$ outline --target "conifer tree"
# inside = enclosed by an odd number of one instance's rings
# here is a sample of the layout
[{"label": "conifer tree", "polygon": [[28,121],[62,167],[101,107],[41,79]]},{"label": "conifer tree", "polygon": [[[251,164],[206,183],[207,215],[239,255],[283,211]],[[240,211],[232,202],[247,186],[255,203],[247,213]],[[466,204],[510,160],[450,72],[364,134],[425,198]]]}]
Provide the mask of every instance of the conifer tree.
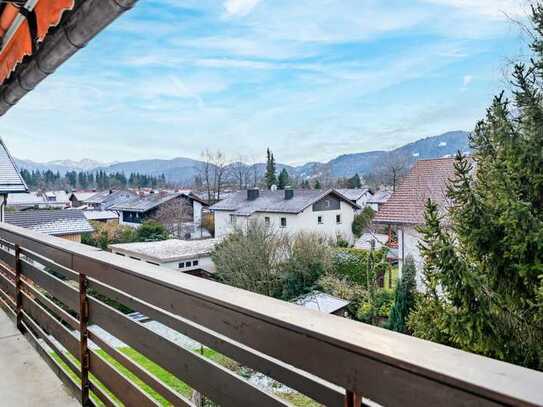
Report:
[{"label": "conifer tree", "polygon": [[410,316],[408,325],[415,335],[532,368],[543,370],[543,102],[542,89],[543,69],[543,6],[539,4],[533,7],[534,41],[532,45],[533,57],[528,65],[518,64],[514,67],[512,84],[513,88],[511,101],[502,93],[495,98],[484,119],[478,123],[471,137],[473,157],[467,158],[458,153],[454,175],[447,194],[451,205],[444,220],[433,201],[427,203],[424,226],[420,228],[423,238],[420,247],[425,262],[424,275],[427,290]]},{"label": "conifer tree", "polygon": [[265,178],[266,186],[269,190],[273,185],[277,185],[276,169],[275,160],[273,154],[268,147],[267,152],[267,160]]},{"label": "conifer tree", "polygon": [[415,301],[416,283],[415,279],[416,273],[416,267],[412,256],[408,256],[402,269],[402,274],[395,290],[395,296],[388,323],[388,328],[395,331],[403,333],[407,333],[407,319],[410,312],[414,305]]},{"label": "conifer tree", "polygon": [[280,173],[280,174],[278,178],[278,189],[284,190],[288,185],[289,187],[290,178],[289,180],[289,175],[286,169],[284,168],[283,168]]},{"label": "conifer tree", "polygon": [[314,184],[314,189],[318,190],[321,189],[321,184],[319,180],[317,179]]}]

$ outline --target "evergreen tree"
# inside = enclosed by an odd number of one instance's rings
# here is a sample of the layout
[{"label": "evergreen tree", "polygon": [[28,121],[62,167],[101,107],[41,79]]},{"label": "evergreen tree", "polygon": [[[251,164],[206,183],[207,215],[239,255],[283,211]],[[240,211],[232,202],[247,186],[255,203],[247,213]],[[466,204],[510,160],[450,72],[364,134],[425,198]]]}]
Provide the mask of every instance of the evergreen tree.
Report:
[{"label": "evergreen tree", "polygon": [[314,187],[314,189],[319,190],[321,189],[321,184],[319,180],[317,180],[319,179],[315,180]]},{"label": "evergreen tree", "polygon": [[273,185],[277,185],[276,169],[275,160],[273,154],[268,147],[267,152],[267,160],[265,178],[266,186],[269,190]]},{"label": "evergreen tree", "polygon": [[416,283],[415,279],[416,273],[416,267],[412,256],[408,256],[402,269],[402,276],[395,290],[395,296],[388,323],[388,328],[395,331],[403,333],[407,333],[407,318],[415,303],[416,287]]},{"label": "evergreen tree", "polygon": [[360,178],[358,174],[355,174],[354,176],[348,179],[347,184],[348,188],[359,189],[362,187],[361,179]]},{"label": "evergreen tree", "polygon": [[455,166],[455,174],[448,191],[448,197],[452,204],[446,220],[441,218],[437,206],[432,202],[427,203],[424,226],[420,228],[423,238],[420,248],[425,262],[424,274],[427,290],[410,316],[409,325],[415,335],[532,368],[543,370],[543,132],[543,98],[542,94],[543,62],[543,5],[533,6],[534,41],[532,45],[533,57],[528,66],[519,63],[514,67],[512,100],[508,100],[503,93],[496,97],[487,112],[486,118],[478,123],[471,137],[473,160],[458,154]]},{"label": "evergreen tree", "polygon": [[286,169],[284,168],[283,168],[278,178],[278,188],[282,190],[289,186],[290,180],[289,175]]}]

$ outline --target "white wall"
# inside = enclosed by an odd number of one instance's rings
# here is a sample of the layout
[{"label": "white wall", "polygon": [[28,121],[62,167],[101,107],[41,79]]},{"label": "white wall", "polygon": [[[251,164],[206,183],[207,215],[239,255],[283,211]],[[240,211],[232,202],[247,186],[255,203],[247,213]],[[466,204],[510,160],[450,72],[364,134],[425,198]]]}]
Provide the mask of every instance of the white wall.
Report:
[{"label": "white wall", "polygon": [[[210,256],[205,256],[203,257],[196,257],[188,259],[172,262],[168,262],[160,263],[159,266],[162,267],[178,271],[183,272],[201,269],[206,271],[210,273],[216,273],[216,268]],[[156,263],[154,260],[150,261],[146,260],[145,256],[129,255],[123,251],[112,248],[112,253],[124,256],[131,259],[138,260],[152,264]],[[198,260],[198,265],[194,266],[179,268],[179,263],[186,263],[190,261],[192,265],[194,260]]]},{"label": "white wall", "polygon": [[413,257],[417,271],[416,277],[417,289],[421,290],[424,286],[422,280],[423,261],[418,245],[421,235],[416,230],[416,225],[411,226],[405,225],[398,228],[399,258],[400,275],[406,257],[410,255]]},{"label": "white wall", "polygon": [[201,224],[202,215],[202,211],[203,205],[199,202],[195,200],[193,200],[193,220],[194,224],[199,225]]},{"label": "white wall", "polygon": [[[245,227],[248,221],[256,220],[264,224],[266,216],[270,218],[270,226],[278,230],[282,230],[289,234],[293,234],[301,232],[315,232],[326,236],[335,239],[338,234],[350,242],[354,244],[354,237],[352,233],[352,224],[355,214],[354,208],[348,203],[341,201],[339,210],[313,211],[312,206],[307,207],[304,211],[298,214],[270,213],[256,213],[248,217],[236,217],[236,222],[239,227]],[[233,212],[221,211],[215,211],[215,237],[223,237],[234,231],[234,226],[230,222],[230,214]],[[287,218],[287,225],[285,229],[281,227],[281,218]],[[336,224],[336,215],[341,215],[341,224]],[[318,223],[318,216],[322,217],[322,224]]]}]

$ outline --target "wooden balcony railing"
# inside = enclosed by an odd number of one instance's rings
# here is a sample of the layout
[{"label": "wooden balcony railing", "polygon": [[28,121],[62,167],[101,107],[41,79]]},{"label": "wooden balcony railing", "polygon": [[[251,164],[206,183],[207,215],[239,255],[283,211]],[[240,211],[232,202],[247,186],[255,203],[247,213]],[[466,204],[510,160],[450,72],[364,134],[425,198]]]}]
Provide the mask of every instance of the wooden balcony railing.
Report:
[{"label": "wooden balcony railing", "polygon": [[307,310],[298,306],[195,277],[128,259],[72,242],[36,233],[6,224],[0,224],[0,259],[5,264],[0,267],[0,303],[14,315],[20,328],[54,370],[71,388],[84,405],[93,405],[91,394],[106,405],[115,405],[114,397],[129,406],[155,406],[157,402],[98,352],[97,346],[173,405],[188,406],[193,403],[111,345],[103,335],[104,331],[117,338],[217,404],[225,406],[278,406],[289,404],[275,395],[252,384],[244,378],[194,351],[188,350],[147,328],[99,299],[106,297],[161,323],[250,368],[262,373],[326,406],[358,406],[362,397],[383,405],[412,405],[435,406],[464,405],[543,405],[543,374],[538,372],[348,320]]}]

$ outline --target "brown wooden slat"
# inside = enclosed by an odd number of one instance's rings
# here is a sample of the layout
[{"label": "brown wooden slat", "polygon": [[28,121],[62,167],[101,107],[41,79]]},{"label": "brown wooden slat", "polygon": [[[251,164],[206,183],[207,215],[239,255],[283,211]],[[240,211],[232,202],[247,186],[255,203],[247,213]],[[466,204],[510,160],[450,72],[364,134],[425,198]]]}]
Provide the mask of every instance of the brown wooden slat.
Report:
[{"label": "brown wooden slat", "polygon": [[0,290],[0,301],[3,306],[6,310],[10,312],[11,316],[15,316],[15,308],[16,306],[14,301],[1,289]]},{"label": "brown wooden slat", "polygon": [[[0,261],[2,261],[8,265],[9,266],[13,268],[15,267],[15,257],[14,253],[6,251],[4,248],[0,248]],[[15,247],[12,247],[12,251],[13,249]]]},{"label": "brown wooden slat", "polygon": [[143,325],[133,321],[114,309],[93,298],[89,298],[91,308],[90,315],[90,322],[97,324],[107,331],[166,369],[189,385],[223,406],[239,406],[243,405],[268,406],[280,406],[287,405],[282,400],[261,390],[219,365],[189,350],[183,348],[147,329]]},{"label": "brown wooden slat", "polygon": [[23,275],[31,280],[42,288],[46,290],[49,294],[62,302],[71,309],[79,313],[79,297],[78,290],[70,286],[61,280],[32,265],[25,261],[21,261],[21,270]]},{"label": "brown wooden slat", "polygon": [[89,286],[104,295],[132,309],[136,310],[197,341],[233,359],[242,364],[258,371],[304,394],[329,406],[342,406],[344,401],[344,390],[315,376],[309,374],[243,345],[192,322],[176,316],[151,305],[143,302],[114,288],[95,280],[89,279]]},{"label": "brown wooden slat", "polygon": [[23,310],[45,331],[53,336],[57,340],[79,361],[79,342],[77,338],[73,336],[69,330],[63,326],[60,322],[56,320],[54,316],[33,300],[24,292],[22,297],[23,301]]},{"label": "brown wooden slat", "polygon": [[65,354],[62,350],[57,347],[57,345],[52,342],[49,337],[37,323],[23,310],[23,320],[26,325],[30,327],[35,335],[45,341],[50,348],[54,351],[73,372],[77,375],[79,375],[80,371],[78,366],[68,357]]},{"label": "brown wooden slat", "polygon": [[90,372],[102,383],[120,400],[127,406],[150,407],[158,405],[156,402],[109,363],[95,352],[90,351]]},{"label": "brown wooden slat", "polygon": [[76,281],[78,280],[78,273],[74,271],[43,256],[39,254],[23,248],[20,252],[32,260],[42,265],[47,267],[64,276],[66,279]]},{"label": "brown wooden slat", "polygon": [[90,328],[88,332],[90,340],[94,342],[98,346],[126,368],[131,371],[140,379],[146,383],[164,398],[176,406],[192,406],[191,402],[175,392],[174,390],[134,362],[129,358],[109,345],[96,334]]},{"label": "brown wooden slat", "polygon": [[543,393],[539,391],[543,375],[538,372],[366,325],[302,309],[293,305],[179,273],[173,273],[79,245],[3,223],[0,227],[1,237],[37,252],[71,269],[85,271],[89,275],[152,304],[220,333],[257,350],[384,404],[414,403],[430,405],[485,404],[496,403],[537,406],[543,404]]},{"label": "brown wooden slat", "polygon": [[37,337],[32,333],[28,326],[23,321],[22,323],[26,330],[25,336],[29,341],[32,346],[36,349],[42,358],[50,367],[60,380],[65,384],[66,384],[72,394],[76,399],[80,400],[80,394],[81,390],[77,383],[75,383],[63,368],[54,360],[46,349],[42,345],[39,341]]},{"label": "brown wooden slat", "polygon": [[106,393],[98,386],[93,383],[92,379],[91,377],[90,387],[90,391],[107,407],[116,407],[116,404],[110,396]]},{"label": "brown wooden slat", "polygon": [[24,281],[22,281],[24,287],[31,292],[40,303],[45,306],[60,319],[69,325],[72,329],[77,330],[79,329],[79,321],[47,297],[32,285]]},{"label": "brown wooden slat", "polygon": [[0,288],[8,295],[13,298],[15,297],[16,293],[15,283],[9,279],[1,273],[0,274]]}]

